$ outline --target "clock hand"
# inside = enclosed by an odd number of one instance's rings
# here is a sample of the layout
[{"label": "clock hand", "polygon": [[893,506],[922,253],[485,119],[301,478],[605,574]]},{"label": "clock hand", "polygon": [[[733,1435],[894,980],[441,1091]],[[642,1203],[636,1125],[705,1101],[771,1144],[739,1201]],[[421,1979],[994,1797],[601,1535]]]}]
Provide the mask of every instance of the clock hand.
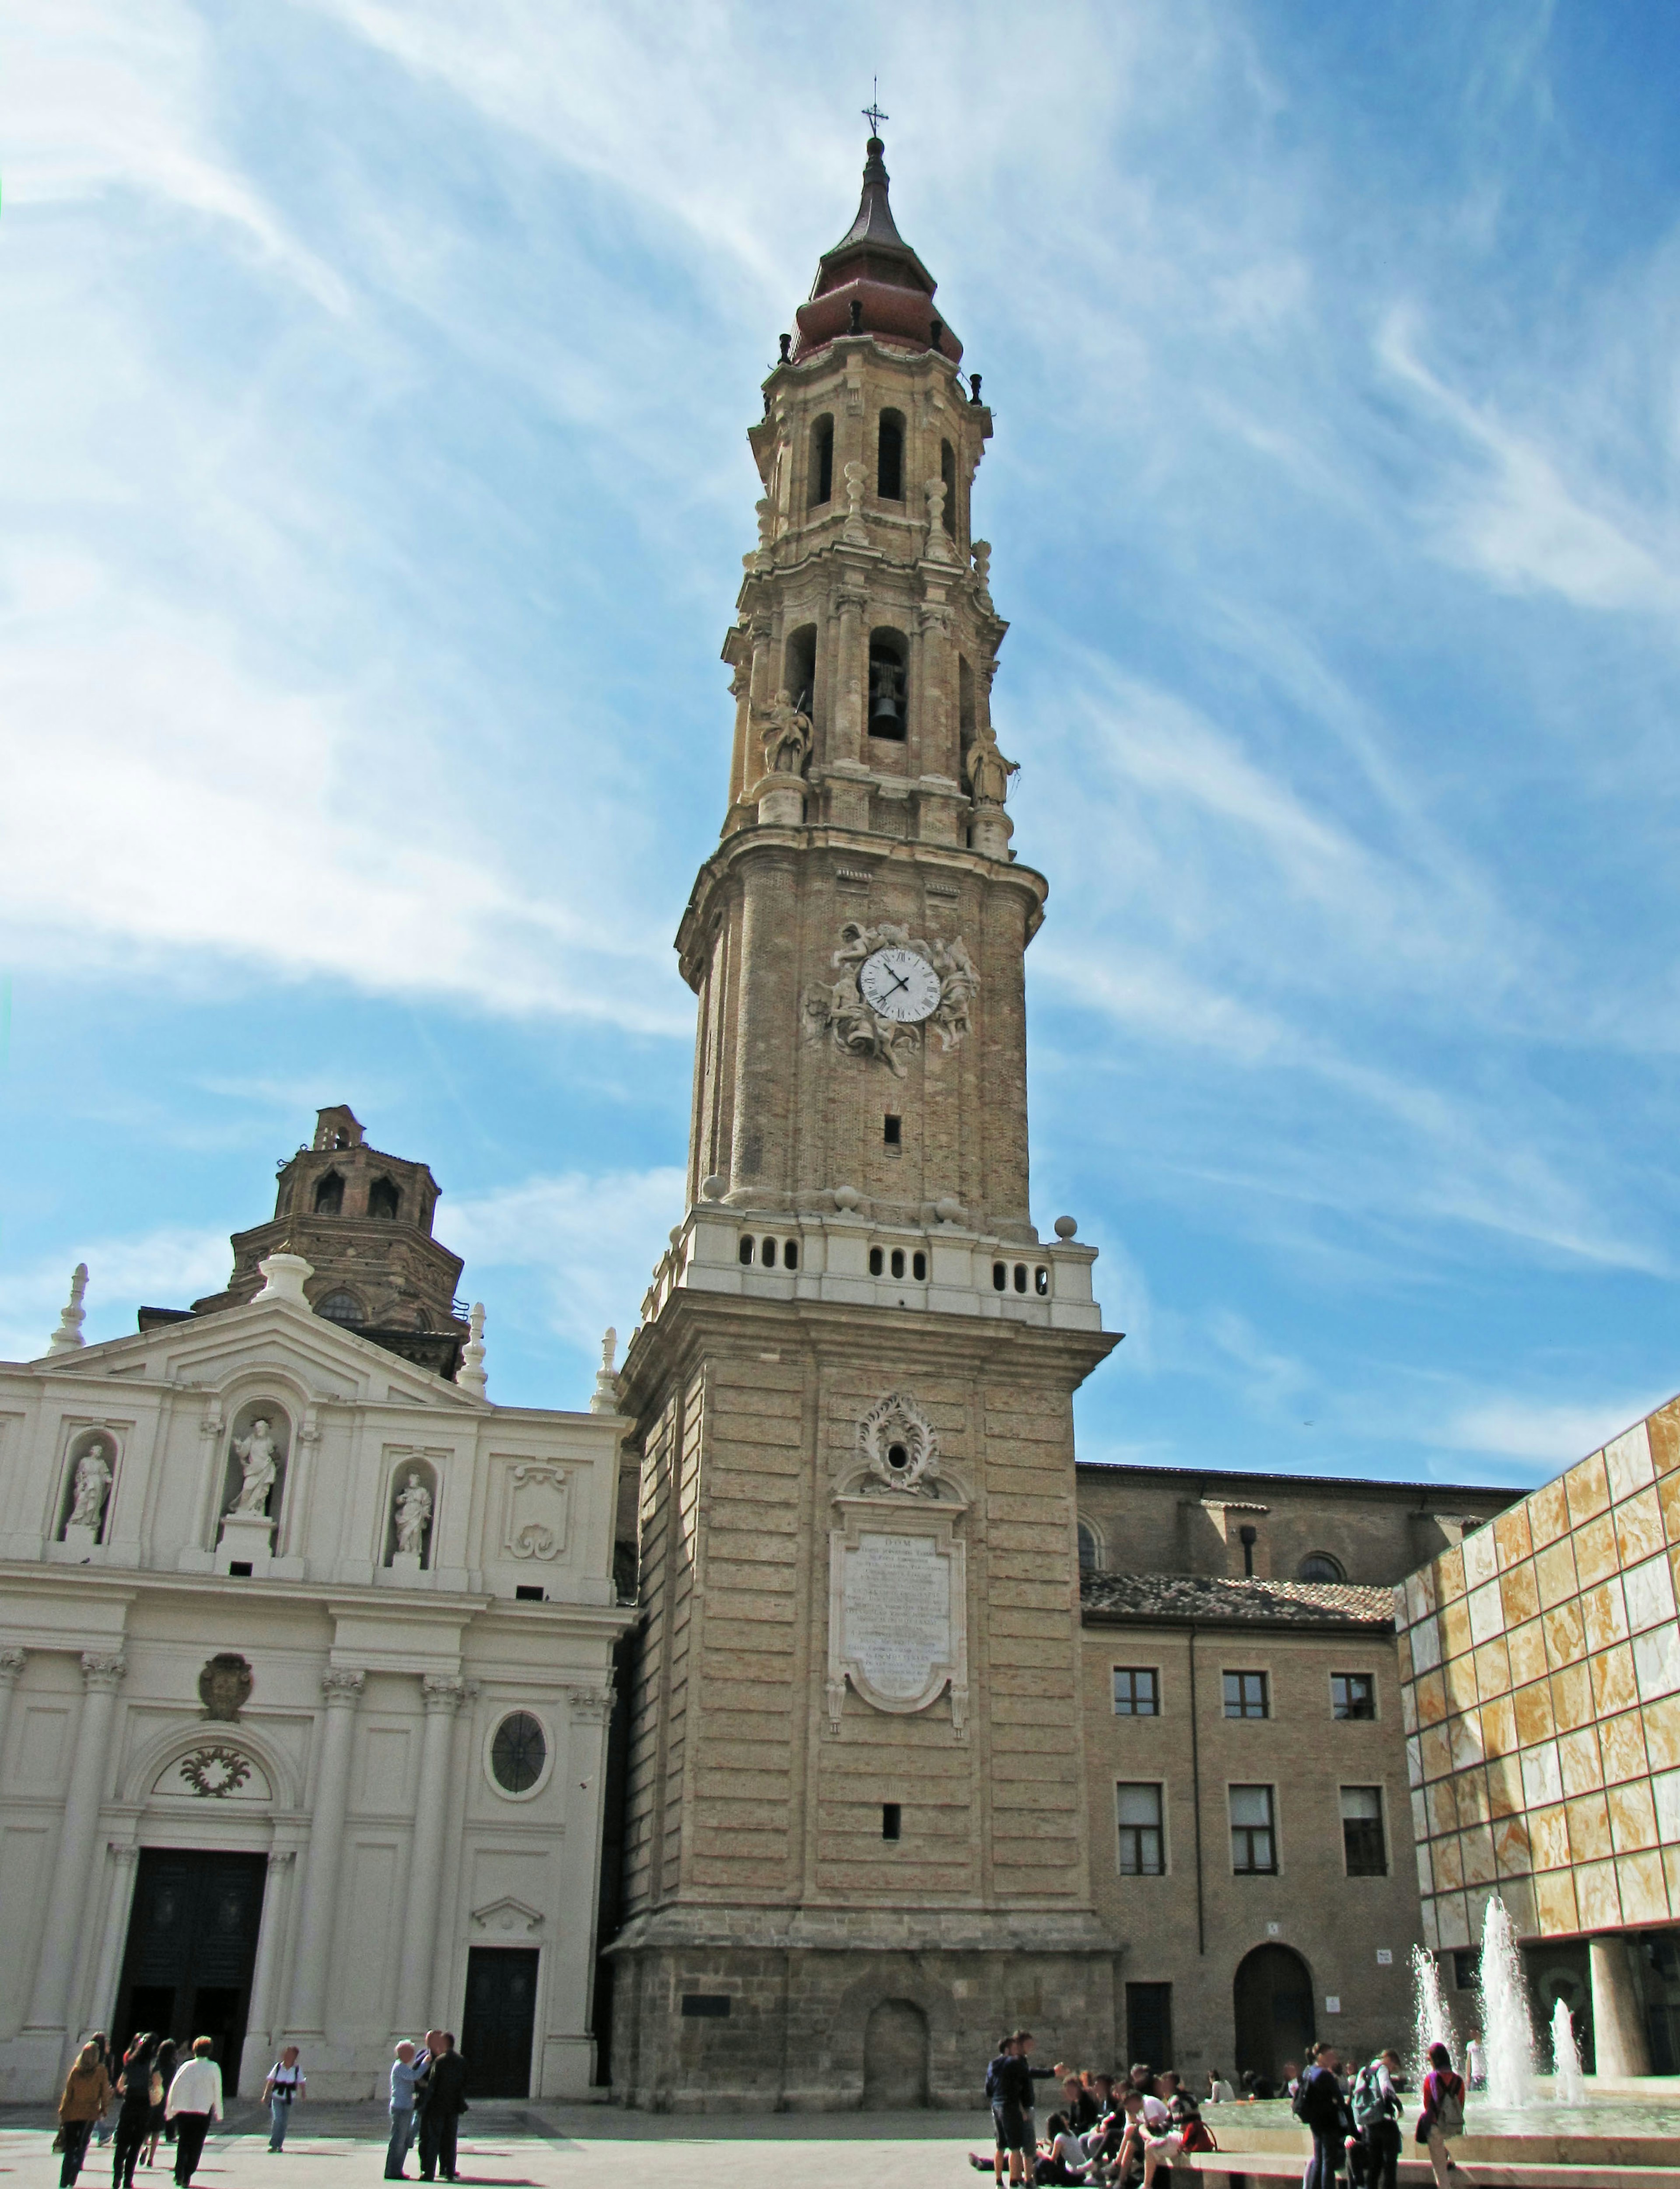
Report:
[{"label": "clock hand", "polygon": [[908,980],[903,976],[897,976],[893,984],[893,988],[890,988],[886,993],[889,996],[896,989],[901,989],[908,987]]}]

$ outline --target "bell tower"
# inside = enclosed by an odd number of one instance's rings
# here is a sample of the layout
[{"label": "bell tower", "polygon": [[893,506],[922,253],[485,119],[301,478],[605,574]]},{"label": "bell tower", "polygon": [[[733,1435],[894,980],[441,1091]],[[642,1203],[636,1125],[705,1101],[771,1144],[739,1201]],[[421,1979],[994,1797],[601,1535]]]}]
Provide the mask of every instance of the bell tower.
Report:
[{"label": "bell tower", "polygon": [[623,1410],[638,1422],[642,1624],[631,1709],[623,1931],[612,1949],[614,2085],[631,2103],[815,2107],[966,2098],[998,2028],[1030,2016],[1044,2045],[1113,2051],[1112,1951],[1092,1919],[1077,1685],[1078,1632],[1072,1393],[1113,1346],[1090,1292],[1094,1253],[1064,1217],[1043,1242],[1028,1208],[1024,953],[1044,915],[1047,882],[1015,857],[989,701],[1002,637],[970,501],[993,421],[925,267],[896,227],[880,139],[870,137],[857,218],[820,264],[749,435],[765,491],[724,659],[733,670],[735,730],[721,842],[698,874],[676,945],[699,1004],[687,1212],[654,1275],[623,1371]]}]

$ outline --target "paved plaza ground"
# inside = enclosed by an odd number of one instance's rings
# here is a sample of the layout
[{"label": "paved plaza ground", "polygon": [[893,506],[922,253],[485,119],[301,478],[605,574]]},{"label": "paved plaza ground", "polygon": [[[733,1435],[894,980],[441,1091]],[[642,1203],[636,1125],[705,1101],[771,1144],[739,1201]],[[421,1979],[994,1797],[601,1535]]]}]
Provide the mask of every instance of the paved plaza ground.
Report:
[{"label": "paved plaza ground", "polygon": [[[966,2152],[991,2146],[989,2112],[745,2116],[649,2115],[609,2107],[475,2102],[463,2124],[459,2148],[460,2181],[483,2189],[629,2189],[659,2180],[685,2189],[917,2189],[980,2181],[966,2166]],[[267,2151],[267,2114],[235,2100],[224,2131],[208,2139],[195,2189],[271,2189],[291,2176],[293,2189],[371,2189],[381,2181],[387,2120],[378,2106],[321,2105],[302,2107],[279,2158]],[[20,2189],[54,2189],[60,2159],[49,2148],[55,2124],[48,2108],[0,2107],[0,2174]],[[110,2146],[92,2147],[78,2189],[108,2189]],[[156,2166],[136,2172],[136,2189],[171,2189],[173,2176],[161,2145]]]}]

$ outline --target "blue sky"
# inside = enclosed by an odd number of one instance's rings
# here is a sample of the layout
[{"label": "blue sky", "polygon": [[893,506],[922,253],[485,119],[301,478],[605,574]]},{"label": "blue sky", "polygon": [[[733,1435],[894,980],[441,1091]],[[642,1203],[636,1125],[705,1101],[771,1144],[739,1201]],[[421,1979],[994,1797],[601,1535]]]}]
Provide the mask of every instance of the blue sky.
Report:
[{"label": "blue sky", "polygon": [[1010,632],[995,697],[1021,855],[1050,875],[1051,914],[1029,958],[1036,1219],[1076,1213],[1122,1346],[1078,1401],[1083,1457],[1462,1480],[1538,1481],[1679,1386],[1676,1071],[1680,851],[1680,14],[1666,4],[1158,4],[795,7],[355,0],[233,9],[62,0],[13,9],[1,31],[0,908],[11,1004],[0,1129],[0,1352],[40,1351],[76,1259],[90,1262],[89,1335],[214,1287],[319,1103],[350,1100],[380,1146],[429,1160],[445,1191],[438,1224],[486,1305],[493,1396],[581,1405],[601,1326],[628,1326],[681,1196],[692,1017],[670,937],[720,817],[731,711],[719,660],[757,491],[744,437],[778,333],[855,206],[865,99],[879,71],[896,207],[997,410],[975,510]]}]

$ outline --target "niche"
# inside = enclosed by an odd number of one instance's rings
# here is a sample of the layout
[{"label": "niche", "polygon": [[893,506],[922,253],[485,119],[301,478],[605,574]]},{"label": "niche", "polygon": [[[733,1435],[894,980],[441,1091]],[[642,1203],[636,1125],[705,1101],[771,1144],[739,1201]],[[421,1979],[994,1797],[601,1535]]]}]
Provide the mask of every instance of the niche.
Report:
[{"label": "niche", "polygon": [[880,499],[902,501],[904,498],[903,483],[905,422],[902,414],[894,410],[884,410],[880,416],[878,431],[877,495]]},{"label": "niche", "polygon": [[289,1454],[291,1424],[286,1411],[269,1398],[257,1398],[245,1403],[236,1412],[227,1445],[218,1512],[219,1519],[260,1522],[278,1520],[282,1510]]},{"label": "niche", "polygon": [[72,1441],[67,1461],[63,1492],[54,1535],[58,1540],[88,1547],[102,1541],[116,1466],[117,1452],[113,1439],[106,1432],[94,1430],[80,1432]]},{"label": "niche", "polygon": [[431,1551],[437,1514],[438,1481],[436,1468],[425,1459],[405,1456],[393,1468],[387,1504],[387,1530],[382,1564],[399,1571],[428,1570],[432,1565]]},{"label": "niche", "polygon": [[784,648],[783,687],[789,693],[796,710],[812,716],[816,670],[817,633],[815,623],[799,626],[788,636]]},{"label": "niche", "polygon": [[398,1218],[400,1203],[400,1193],[394,1182],[387,1177],[382,1177],[373,1182],[369,1192],[368,1213],[372,1218],[394,1221]]},{"label": "niche", "polygon": [[342,1213],[344,1191],[344,1180],[337,1172],[330,1172],[319,1181],[314,1191],[313,1206],[314,1213],[336,1216]]},{"label": "niche", "polygon": [[868,657],[869,683],[868,733],[873,738],[904,741],[908,727],[908,642],[902,632],[883,627],[870,633]]},{"label": "niche", "polygon": [[808,469],[808,506],[814,507],[828,503],[831,499],[833,482],[834,426],[832,416],[823,416],[814,421],[811,430]]}]

